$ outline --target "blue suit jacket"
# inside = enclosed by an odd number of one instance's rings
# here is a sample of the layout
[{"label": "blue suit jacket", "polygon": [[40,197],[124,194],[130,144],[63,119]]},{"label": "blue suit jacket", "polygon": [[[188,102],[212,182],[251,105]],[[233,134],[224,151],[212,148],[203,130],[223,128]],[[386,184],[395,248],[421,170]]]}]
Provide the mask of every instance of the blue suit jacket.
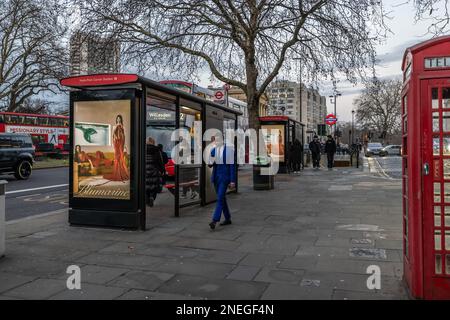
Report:
[{"label": "blue suit jacket", "polygon": [[[223,182],[228,184],[232,182],[232,183],[236,183],[236,167],[234,159],[234,152],[233,148],[229,147],[224,147],[223,152],[223,156],[222,154],[223,163],[216,163],[216,160],[212,166],[213,170],[211,178],[211,182],[214,183]],[[216,157],[216,148],[213,148],[211,152],[211,157]],[[228,162],[233,162],[231,163],[226,163],[228,158]],[[230,161],[231,158],[234,161]]]}]

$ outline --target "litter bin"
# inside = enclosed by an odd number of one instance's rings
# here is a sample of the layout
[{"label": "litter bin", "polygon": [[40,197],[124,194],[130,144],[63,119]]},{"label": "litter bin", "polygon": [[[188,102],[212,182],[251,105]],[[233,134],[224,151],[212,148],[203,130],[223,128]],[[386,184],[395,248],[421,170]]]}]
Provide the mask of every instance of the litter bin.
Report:
[{"label": "litter bin", "polygon": [[1,179],[0,184],[0,258],[4,256],[5,252],[5,241],[6,237],[5,218],[5,192],[7,181]]},{"label": "litter bin", "polygon": [[260,157],[259,156],[253,165],[253,182],[254,190],[270,190],[274,189],[274,174],[266,175],[268,174],[262,174],[262,170],[266,168],[270,168],[271,166],[270,158],[265,158]]}]

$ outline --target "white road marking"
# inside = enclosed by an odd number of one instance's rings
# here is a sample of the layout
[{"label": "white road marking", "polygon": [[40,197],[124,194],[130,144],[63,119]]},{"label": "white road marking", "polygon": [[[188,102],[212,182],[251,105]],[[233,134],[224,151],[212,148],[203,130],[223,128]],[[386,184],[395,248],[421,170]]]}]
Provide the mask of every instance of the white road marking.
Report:
[{"label": "white road marking", "polygon": [[68,186],[68,184],[60,184],[62,185],[57,185],[41,187],[28,189],[17,190],[13,191],[9,191],[5,193],[6,195],[20,193],[28,192],[33,191],[48,189],[64,187]]}]

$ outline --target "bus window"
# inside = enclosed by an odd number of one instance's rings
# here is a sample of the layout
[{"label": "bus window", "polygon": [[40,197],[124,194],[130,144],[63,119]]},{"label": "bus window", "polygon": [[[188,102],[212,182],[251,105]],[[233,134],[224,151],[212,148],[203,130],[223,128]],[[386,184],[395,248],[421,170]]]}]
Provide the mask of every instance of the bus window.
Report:
[{"label": "bus window", "polygon": [[3,114],[0,114],[0,123],[4,123],[4,119],[5,121],[4,116]]},{"label": "bus window", "polygon": [[24,124],[25,122],[25,116],[18,116],[17,118],[18,120],[18,124]]},{"label": "bus window", "polygon": [[34,125],[36,125],[37,121],[37,117],[34,117],[29,116],[25,117],[25,124]]},{"label": "bus window", "polygon": [[10,117],[10,123],[13,124],[18,124],[18,116],[12,115]]},{"label": "bus window", "polygon": [[58,126],[58,119],[56,118],[50,118],[49,121],[49,125],[52,126]]},{"label": "bus window", "polygon": [[39,117],[38,120],[38,124],[41,125],[46,125],[44,126],[48,125],[48,118],[46,117]]}]

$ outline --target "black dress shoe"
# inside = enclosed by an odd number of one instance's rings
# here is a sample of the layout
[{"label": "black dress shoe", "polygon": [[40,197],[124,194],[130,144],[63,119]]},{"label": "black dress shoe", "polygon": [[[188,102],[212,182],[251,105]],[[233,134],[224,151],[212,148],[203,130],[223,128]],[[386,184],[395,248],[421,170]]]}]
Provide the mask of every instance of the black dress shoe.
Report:
[{"label": "black dress shoe", "polygon": [[210,228],[213,230],[214,230],[216,226],[216,222],[212,221],[213,222],[209,223]]},{"label": "black dress shoe", "polygon": [[223,221],[221,224],[220,222],[220,226],[222,226],[231,225],[232,223],[232,221],[230,220],[227,220]]}]

